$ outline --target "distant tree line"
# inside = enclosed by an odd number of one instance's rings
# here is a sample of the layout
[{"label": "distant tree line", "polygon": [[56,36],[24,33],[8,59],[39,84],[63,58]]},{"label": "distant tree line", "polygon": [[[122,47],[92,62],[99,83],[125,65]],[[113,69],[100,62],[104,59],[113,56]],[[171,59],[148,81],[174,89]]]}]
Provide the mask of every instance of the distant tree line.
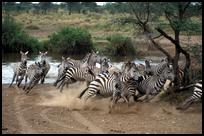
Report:
[{"label": "distant tree line", "polygon": [[[105,11],[109,11],[111,14],[120,13],[130,13],[128,2],[108,2],[102,6],[96,4],[96,2],[62,2],[59,4],[55,4],[52,2],[41,2],[37,3],[27,2],[18,2],[20,3],[12,2],[2,2],[2,11],[8,13],[12,11],[23,12],[21,11],[26,12],[33,11],[34,13],[38,13],[45,14],[49,11],[58,12],[58,9],[63,9],[64,11],[68,11],[68,14],[76,13],[80,13],[85,14],[88,12],[96,12],[101,13]],[[202,9],[202,3],[196,2],[194,3],[196,4],[192,4],[189,11],[194,14],[196,15],[198,14],[202,15],[202,10],[198,10],[201,9]],[[155,10],[151,10],[155,13],[153,14],[159,15],[161,14],[158,9],[162,8],[161,5],[157,4],[158,3],[153,3],[151,7]],[[138,7],[135,7],[138,9],[143,8],[140,4],[139,4],[134,5]]]}]

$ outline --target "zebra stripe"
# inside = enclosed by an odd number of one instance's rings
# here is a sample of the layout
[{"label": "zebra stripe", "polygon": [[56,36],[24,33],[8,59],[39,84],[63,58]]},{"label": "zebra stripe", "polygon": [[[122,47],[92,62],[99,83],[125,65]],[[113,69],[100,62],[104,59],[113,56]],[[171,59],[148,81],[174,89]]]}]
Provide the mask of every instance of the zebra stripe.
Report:
[{"label": "zebra stripe", "polygon": [[171,63],[170,63],[165,59],[166,60],[162,60],[162,62],[154,66],[155,65],[150,65],[150,62],[153,62],[150,60],[145,60],[145,65],[146,63],[145,70],[145,74],[150,75],[158,75],[159,76],[166,67],[168,67],[172,68],[173,67]]},{"label": "zebra stripe", "polygon": [[198,100],[198,99],[202,98],[202,79],[201,81],[194,84],[189,85],[184,88],[186,89],[191,87],[195,87],[193,89],[193,94],[189,97],[175,109],[178,109],[185,110],[190,107],[190,106],[193,102]]},{"label": "zebra stripe", "polygon": [[95,76],[91,69],[88,67],[85,68],[73,67],[68,68],[70,69],[66,69],[66,72],[62,78],[57,81],[58,82],[62,81],[58,87],[59,89],[61,85],[60,93],[61,91],[62,93],[62,90],[65,84],[69,84],[73,83],[77,81],[85,81],[90,82],[95,79]]},{"label": "zebra stripe", "polygon": [[[92,83],[91,81],[88,87],[83,91],[81,93],[79,97],[80,99],[83,95],[84,100],[87,101],[90,97],[99,96],[108,97],[113,95],[117,92],[119,87],[118,88],[119,78],[119,74],[115,72],[112,74],[106,73],[102,73],[97,76],[96,77],[94,81],[93,79]],[[86,94],[84,96],[84,94],[86,90]]]},{"label": "zebra stripe", "polygon": [[[46,68],[45,63],[45,61],[42,65],[39,61],[38,64],[36,61],[35,64],[31,64],[28,68],[26,72],[25,79],[25,84],[23,89],[24,89],[27,94],[40,80],[42,78],[44,69]],[[29,78],[30,81],[27,86],[27,78]]]},{"label": "zebra stripe", "polygon": [[40,58],[41,56],[41,63],[44,63],[45,64],[45,68],[43,69],[43,73],[41,79],[41,84],[43,84],[45,80],[45,78],[47,74],[50,69],[50,65],[46,59],[46,56],[48,52],[46,51],[47,52],[42,53],[44,52],[39,52]]},{"label": "zebra stripe", "polygon": [[162,72],[160,76],[156,75],[151,76],[144,80],[139,83],[137,89],[139,93],[139,94],[136,98],[135,96],[135,100],[139,97],[143,96],[145,93],[146,95],[145,99],[148,100],[149,95],[153,95],[153,96],[158,94],[159,93],[161,89],[164,85],[167,79],[171,80],[172,81],[173,81],[175,77],[174,73],[172,69],[168,67],[166,67]]},{"label": "zebra stripe", "polygon": [[[24,78],[26,72],[27,66],[27,62],[28,56],[27,58],[28,51],[24,53],[21,51],[20,50],[21,58],[21,62],[14,65],[13,70],[14,72],[12,81],[10,85],[9,84],[9,88],[13,83],[16,77],[16,82],[18,87],[19,87],[21,83]],[[20,76],[20,79],[17,78]]]}]

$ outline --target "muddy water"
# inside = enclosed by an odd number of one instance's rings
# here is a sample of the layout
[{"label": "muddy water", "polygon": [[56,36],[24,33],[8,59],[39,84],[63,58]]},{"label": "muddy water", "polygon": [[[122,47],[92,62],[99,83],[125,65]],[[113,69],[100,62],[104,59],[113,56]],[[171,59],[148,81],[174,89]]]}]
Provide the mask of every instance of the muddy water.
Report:
[{"label": "muddy water", "polygon": [[[9,53],[10,54],[3,54],[2,57],[2,84],[7,84],[11,83],[13,75],[13,65],[18,62],[20,62],[20,54],[12,53],[13,54]],[[48,53],[47,59],[50,65],[50,69],[46,77],[45,82],[46,83],[54,83],[54,82],[56,79],[58,71],[58,67],[56,67],[60,64],[61,60],[61,55],[59,54],[50,54]],[[120,69],[122,65],[126,60],[130,60],[135,62],[137,64],[144,64],[144,59],[140,59],[133,57],[127,58],[111,57],[107,57],[111,59],[113,66],[115,66],[119,68]],[[28,66],[34,63],[35,62],[40,61],[40,56],[39,58],[38,54],[29,54],[28,56],[29,58],[27,64]],[[70,57],[76,59],[81,59],[84,57],[82,56],[69,56]],[[65,56],[65,57],[69,57],[67,56]],[[23,83],[24,85],[24,80]]]}]

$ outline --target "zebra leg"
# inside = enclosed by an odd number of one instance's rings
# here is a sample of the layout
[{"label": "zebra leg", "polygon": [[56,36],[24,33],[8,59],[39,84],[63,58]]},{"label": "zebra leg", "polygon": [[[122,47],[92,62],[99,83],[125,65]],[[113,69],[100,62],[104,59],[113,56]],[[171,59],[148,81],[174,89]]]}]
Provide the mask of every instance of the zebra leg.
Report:
[{"label": "zebra leg", "polygon": [[109,113],[111,113],[114,107],[115,107],[115,103],[121,98],[121,94],[117,93],[119,92],[114,92],[112,96],[112,101],[110,107]]},{"label": "zebra leg", "polygon": [[25,83],[23,89],[24,91],[26,89],[26,85],[28,76],[25,76]]},{"label": "zebra leg", "polygon": [[[40,81],[38,80],[36,80],[33,84],[32,86],[31,84],[30,90],[36,85],[38,85],[36,84]],[[30,92],[30,91],[29,90],[29,92]]]},{"label": "zebra leg", "polygon": [[11,83],[9,86],[10,88],[13,83],[16,77],[16,73],[15,72]]},{"label": "zebra leg", "polygon": [[62,86],[62,84],[66,81],[64,80],[62,81],[61,82],[57,88],[57,89],[61,88],[59,87]]},{"label": "zebra leg", "polygon": [[32,83],[33,83],[33,80],[30,80],[29,84],[25,91],[27,93],[30,91]]},{"label": "zebra leg", "polygon": [[124,99],[128,106],[129,108],[129,99],[128,99],[123,95],[120,96]]},{"label": "zebra leg", "polygon": [[137,99],[141,97],[144,95],[140,93],[138,95],[134,95],[133,98],[135,102],[138,101],[142,101]]},{"label": "zebra leg", "polygon": [[191,97],[187,99],[182,103],[182,104],[175,108],[177,109],[186,110],[193,102],[191,98]]},{"label": "zebra leg", "polygon": [[19,87],[24,77],[24,75],[22,75],[18,82],[17,86]]},{"label": "zebra leg", "polygon": [[59,85],[61,85],[60,92],[62,92],[64,85],[67,83],[64,79],[61,84]]},{"label": "zebra leg", "polygon": [[19,79],[18,78],[18,74],[16,77],[16,85],[18,83]]},{"label": "zebra leg", "polygon": [[84,94],[88,88],[88,87],[82,91],[78,97],[78,98],[82,99],[81,98]]},{"label": "zebra leg", "polygon": [[58,78],[57,79],[53,85],[56,86],[57,86],[58,83],[64,79],[65,75],[61,76]]},{"label": "zebra leg", "polygon": [[41,84],[43,84],[44,83],[45,75],[43,75],[41,79]]}]

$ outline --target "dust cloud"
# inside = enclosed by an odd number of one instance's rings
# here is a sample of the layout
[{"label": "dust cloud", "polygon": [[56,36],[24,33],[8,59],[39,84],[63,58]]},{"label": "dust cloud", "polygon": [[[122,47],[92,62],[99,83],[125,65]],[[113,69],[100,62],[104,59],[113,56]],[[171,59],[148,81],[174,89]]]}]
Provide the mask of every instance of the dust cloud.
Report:
[{"label": "dust cloud", "polygon": [[86,87],[86,83],[84,82],[77,82],[77,83],[69,85],[67,89],[66,84],[61,94],[59,90],[60,89],[58,89],[54,87],[49,89],[51,90],[47,91],[42,91],[44,92],[40,95],[41,99],[38,105],[51,106],[66,107],[70,109],[71,110],[100,110],[107,111],[109,110],[109,106],[111,103],[109,99],[104,99],[106,98],[100,99],[88,100],[86,103],[82,100],[84,99],[79,99],[78,97],[81,91],[82,92]]}]

